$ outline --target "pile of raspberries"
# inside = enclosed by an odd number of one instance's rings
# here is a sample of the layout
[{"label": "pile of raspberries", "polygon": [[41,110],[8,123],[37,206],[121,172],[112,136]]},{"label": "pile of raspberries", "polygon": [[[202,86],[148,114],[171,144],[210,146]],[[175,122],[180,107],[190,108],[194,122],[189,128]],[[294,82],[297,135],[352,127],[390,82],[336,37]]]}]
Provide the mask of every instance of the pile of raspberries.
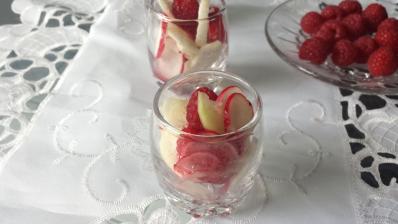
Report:
[{"label": "pile of raspberries", "polygon": [[310,35],[310,38],[305,40],[301,45],[299,49],[299,58],[315,64],[323,64],[330,54],[331,59],[334,64],[341,67],[346,67],[355,63],[362,64],[366,63],[371,76],[375,77],[392,75],[398,68],[398,20],[394,18],[389,18],[385,7],[377,3],[373,3],[363,9],[361,3],[355,0],[345,0],[336,5],[328,5],[322,9],[320,13],[313,11],[306,13],[302,18],[300,24],[303,31]]}]

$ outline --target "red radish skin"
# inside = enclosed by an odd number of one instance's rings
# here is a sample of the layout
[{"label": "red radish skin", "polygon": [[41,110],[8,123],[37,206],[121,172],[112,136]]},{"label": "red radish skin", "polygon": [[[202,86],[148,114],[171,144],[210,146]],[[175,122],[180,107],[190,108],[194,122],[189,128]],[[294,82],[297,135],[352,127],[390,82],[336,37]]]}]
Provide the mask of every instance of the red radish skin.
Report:
[{"label": "red radish skin", "polygon": [[235,86],[229,86],[225,88],[220,92],[220,93],[216,101],[220,108],[224,108],[226,102],[229,96],[234,93],[241,93],[243,94],[242,90],[239,87]]},{"label": "red radish skin", "polygon": [[232,93],[228,98],[225,105],[224,110],[224,122],[225,132],[229,132],[237,130],[245,125],[252,119],[254,115],[253,108],[251,104],[243,94],[239,93]]},{"label": "red radish skin", "polygon": [[160,58],[162,55],[164,51],[165,47],[165,43],[167,35],[167,22],[163,21],[161,23],[161,28],[159,37],[157,41],[156,40],[157,46],[155,52],[155,58]]},{"label": "red radish skin", "polygon": [[221,163],[224,167],[228,166],[231,162],[235,160],[239,157],[239,153],[237,148],[233,145],[229,143],[211,143],[197,142],[193,140],[185,139],[185,144],[180,146],[182,146],[182,147],[178,149],[179,158],[183,158],[197,152],[209,152],[215,155],[219,160],[220,158]]},{"label": "red radish skin", "polygon": [[174,169],[180,174],[184,176],[189,176],[194,174],[197,172],[211,172],[217,170],[221,168],[221,162],[216,156],[209,152],[196,152],[179,160],[174,166]]},{"label": "red radish skin", "polygon": [[153,68],[154,72],[158,77],[160,80],[165,81],[179,74],[183,71],[184,67],[184,55],[179,52],[177,48],[176,44],[174,40],[170,38],[166,38],[165,43],[164,49],[160,57],[153,60]]},{"label": "red radish skin", "polygon": [[179,158],[179,159],[174,166],[174,170],[180,175],[185,178],[192,178],[194,182],[199,182],[221,184],[228,180],[233,173],[234,162],[239,158],[236,148],[231,144],[227,143],[215,144],[191,141],[190,143],[186,144],[184,150],[185,156]]}]

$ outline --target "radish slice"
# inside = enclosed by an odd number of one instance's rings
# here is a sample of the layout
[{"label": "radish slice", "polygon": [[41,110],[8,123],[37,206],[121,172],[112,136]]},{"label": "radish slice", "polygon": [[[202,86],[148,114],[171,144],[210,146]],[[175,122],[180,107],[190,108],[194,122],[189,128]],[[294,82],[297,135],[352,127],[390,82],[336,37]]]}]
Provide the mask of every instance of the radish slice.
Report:
[{"label": "radish slice", "polygon": [[166,81],[171,78],[183,72],[184,66],[184,56],[177,49],[175,41],[172,39],[167,37],[165,41],[165,46],[162,54],[160,58],[154,59],[153,64],[154,73],[163,81]]},{"label": "radish slice", "polygon": [[192,58],[188,61],[186,71],[197,71],[211,68],[212,65],[217,61],[218,61],[222,54],[223,48],[223,44],[219,41],[214,41],[214,42],[207,44],[200,48],[200,49],[196,57]]},{"label": "radish slice", "polygon": [[201,47],[207,43],[208,30],[209,26],[209,20],[207,19],[209,14],[209,0],[201,0],[200,2],[198,14],[198,24],[196,36],[196,44]]},{"label": "radish slice", "polygon": [[229,96],[234,93],[241,93],[243,94],[242,90],[239,87],[235,86],[227,86],[229,87],[224,88],[219,95],[216,100],[216,101],[219,106],[219,108],[224,108],[225,106],[225,104]]},{"label": "radish slice", "polygon": [[173,169],[182,176],[186,178],[191,178],[195,181],[209,183],[218,183],[216,184],[224,183],[234,172],[235,163],[239,158],[236,148],[231,144],[227,143],[213,144],[192,141],[185,145],[184,156],[178,160]]},{"label": "radish slice", "polygon": [[174,168],[177,172],[184,176],[189,176],[194,174],[197,172],[209,172],[214,171],[220,169],[221,165],[221,161],[214,155],[210,152],[196,152],[179,160],[175,165]]},{"label": "radish slice", "polygon": [[155,54],[155,58],[160,58],[163,53],[165,46],[165,42],[167,35],[167,22],[163,21],[161,23],[161,27],[159,31],[158,35],[155,41],[156,41]]},{"label": "radish slice", "polygon": [[216,156],[220,161],[223,168],[224,168],[229,165],[235,160],[240,157],[239,156],[238,149],[233,145],[229,143],[225,142],[221,143],[213,143],[197,142],[193,140],[183,145],[179,152],[181,158],[183,158],[192,154],[199,152],[207,152],[211,153]]},{"label": "radish slice", "polygon": [[194,41],[190,38],[188,34],[178,26],[172,23],[169,23],[167,27],[167,31],[169,36],[175,41],[179,50],[189,59],[193,58],[198,54],[199,50],[196,45]]},{"label": "radish slice", "polygon": [[228,133],[229,132],[237,130],[245,125],[253,118],[254,114],[253,109],[251,104],[243,94],[239,93],[232,93],[227,99],[224,110],[224,123],[225,129]]},{"label": "radish slice", "polygon": [[173,13],[172,15],[171,4],[173,3],[168,0],[158,0],[159,5],[163,13],[167,15],[169,17],[174,18]]}]

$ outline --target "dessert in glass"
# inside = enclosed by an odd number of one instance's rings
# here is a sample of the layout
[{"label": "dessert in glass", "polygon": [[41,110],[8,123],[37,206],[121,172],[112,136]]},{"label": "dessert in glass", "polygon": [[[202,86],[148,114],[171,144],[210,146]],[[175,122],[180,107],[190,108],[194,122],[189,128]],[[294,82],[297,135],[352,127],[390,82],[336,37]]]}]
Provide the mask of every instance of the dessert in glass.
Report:
[{"label": "dessert in glass", "polygon": [[245,197],[252,187],[262,158],[263,146],[263,135],[261,122],[262,110],[261,99],[255,90],[245,81],[237,76],[218,71],[200,71],[175,77],[167,82],[158,91],[154,100],[154,113],[151,134],[151,152],[158,181],[170,203],[176,207],[196,217],[200,217],[212,215],[226,215],[231,213]]},{"label": "dessert in glass", "polygon": [[148,0],[146,4],[147,40],[149,59],[154,76],[163,82],[175,76],[184,73],[203,70],[224,70],[228,51],[227,24],[226,10],[224,0]]}]

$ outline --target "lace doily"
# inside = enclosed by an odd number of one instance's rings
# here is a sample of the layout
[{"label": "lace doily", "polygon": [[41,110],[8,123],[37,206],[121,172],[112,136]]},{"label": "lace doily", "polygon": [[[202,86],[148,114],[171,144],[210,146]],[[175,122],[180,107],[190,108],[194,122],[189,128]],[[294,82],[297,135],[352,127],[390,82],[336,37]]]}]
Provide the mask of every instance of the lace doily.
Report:
[{"label": "lace doily", "polygon": [[0,145],[0,159],[18,144],[28,130],[31,122],[46,100],[47,96],[57,87],[64,72],[78,53],[92,26],[103,12],[106,5],[106,0],[93,0],[89,1],[83,0],[64,1],[52,0],[16,0],[11,4],[14,12],[20,14],[21,24],[0,26]]},{"label": "lace doily", "polygon": [[342,89],[340,89],[341,95],[342,117],[345,128],[350,139],[348,143],[351,149],[351,154],[348,155],[348,160],[351,165],[354,177],[352,183],[354,198],[353,203],[359,223],[367,223],[371,224],[380,223],[398,223],[398,162],[397,158],[398,154],[398,96],[369,95]]}]

